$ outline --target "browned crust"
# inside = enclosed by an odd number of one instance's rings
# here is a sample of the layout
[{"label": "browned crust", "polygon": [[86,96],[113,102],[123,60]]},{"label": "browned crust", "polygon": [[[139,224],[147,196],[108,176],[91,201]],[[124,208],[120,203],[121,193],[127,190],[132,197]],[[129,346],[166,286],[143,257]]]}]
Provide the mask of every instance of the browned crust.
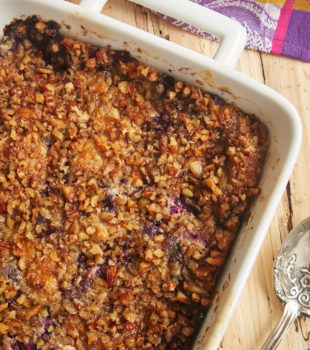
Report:
[{"label": "browned crust", "polygon": [[6,28],[4,39],[0,43],[0,315],[0,341],[4,349],[65,349],[184,349],[188,346],[211,299],[215,283],[244,215],[253,199],[259,193],[258,184],[269,142],[267,128],[254,116],[248,115],[219,98],[172,78],[138,62],[126,53],[92,46],[63,37],[58,32],[58,26],[52,22],[44,23],[33,17],[24,21],[18,20]]}]

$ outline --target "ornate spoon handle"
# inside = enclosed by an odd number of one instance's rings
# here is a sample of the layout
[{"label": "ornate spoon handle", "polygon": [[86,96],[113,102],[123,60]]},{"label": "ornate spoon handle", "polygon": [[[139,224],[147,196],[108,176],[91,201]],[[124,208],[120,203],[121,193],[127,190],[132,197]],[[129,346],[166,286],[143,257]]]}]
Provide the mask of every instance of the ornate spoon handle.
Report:
[{"label": "ornate spoon handle", "polygon": [[285,306],[284,311],[281,318],[274,329],[269,337],[264,344],[261,350],[272,350],[276,349],[287,332],[290,326],[298,316],[300,307],[298,303],[292,302],[288,302]]}]

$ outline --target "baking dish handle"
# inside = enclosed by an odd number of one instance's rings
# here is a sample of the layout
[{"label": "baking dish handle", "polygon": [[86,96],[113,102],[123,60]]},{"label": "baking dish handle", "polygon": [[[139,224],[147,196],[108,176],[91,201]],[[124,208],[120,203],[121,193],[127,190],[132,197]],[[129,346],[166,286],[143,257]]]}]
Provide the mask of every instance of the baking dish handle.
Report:
[{"label": "baking dish handle", "polygon": [[219,62],[233,67],[239,59],[241,53],[244,48],[246,40],[246,32],[243,26],[230,18],[188,0],[129,0],[131,1],[144,6],[158,12],[194,26],[215,35],[220,41],[220,45],[214,59]]},{"label": "baking dish handle", "polygon": [[[129,0],[155,11],[174,18],[185,23],[187,23],[207,32],[214,34],[220,41],[220,46],[214,58],[217,61],[226,65],[234,67],[245,45],[246,39],[246,32],[243,26],[237,22],[223,15],[188,0]],[[100,11],[107,0],[82,0],[80,5],[89,9]]]},{"label": "baking dish handle", "polygon": [[101,11],[103,7],[107,1],[108,0],[81,0],[79,4],[82,7],[87,9],[96,11],[97,12],[101,12]]}]

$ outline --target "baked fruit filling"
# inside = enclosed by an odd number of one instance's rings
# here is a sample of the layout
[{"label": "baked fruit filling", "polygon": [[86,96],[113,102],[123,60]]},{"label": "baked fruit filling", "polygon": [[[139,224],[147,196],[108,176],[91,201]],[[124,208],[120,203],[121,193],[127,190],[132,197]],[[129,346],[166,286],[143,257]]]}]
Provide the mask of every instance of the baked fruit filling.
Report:
[{"label": "baked fruit filling", "polygon": [[139,349],[189,349],[210,302],[217,279],[244,216],[253,200],[259,193],[258,184],[269,143],[267,128],[255,117],[196,87],[190,86],[137,61],[126,52],[98,47],[61,36],[56,22],[43,22],[34,16],[23,20],[16,20],[6,27],[0,45],[0,346],[6,350],[63,349],[67,350],[98,349],[108,350]]}]

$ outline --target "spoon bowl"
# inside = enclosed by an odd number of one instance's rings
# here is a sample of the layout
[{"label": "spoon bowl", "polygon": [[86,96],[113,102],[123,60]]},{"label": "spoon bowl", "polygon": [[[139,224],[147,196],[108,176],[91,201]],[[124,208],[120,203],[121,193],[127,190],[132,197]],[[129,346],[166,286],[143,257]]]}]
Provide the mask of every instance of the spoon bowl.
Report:
[{"label": "spoon bowl", "polygon": [[267,350],[276,349],[287,332],[294,320],[301,315],[310,316],[310,216],[295,227],[289,234],[282,245],[274,263],[273,272],[273,282],[276,295],[285,306],[283,315],[270,336],[263,345],[262,350]]}]

